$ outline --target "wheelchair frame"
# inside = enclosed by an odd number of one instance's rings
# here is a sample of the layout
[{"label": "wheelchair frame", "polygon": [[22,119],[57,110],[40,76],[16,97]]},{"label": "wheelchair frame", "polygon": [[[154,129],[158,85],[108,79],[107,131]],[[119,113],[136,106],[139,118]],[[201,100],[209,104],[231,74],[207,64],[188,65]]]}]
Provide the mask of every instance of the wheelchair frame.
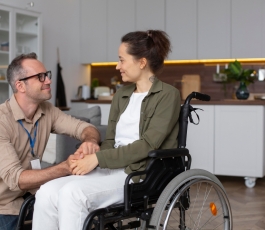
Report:
[{"label": "wheelchair frame", "polygon": [[[200,229],[200,222],[190,223],[196,228],[191,228],[186,226],[187,219],[194,215],[189,213],[187,218],[185,215],[191,209],[192,191],[192,186],[205,188],[208,196],[212,189],[216,194],[218,201],[212,202],[215,206],[218,202],[219,219],[221,219],[222,228],[213,228],[218,229],[232,230],[232,214],[228,198],[222,185],[218,179],[210,173],[204,170],[190,170],[191,161],[191,157],[186,146],[188,119],[192,122],[191,112],[196,110],[190,106],[191,99],[194,98],[205,101],[210,101],[210,96],[196,92],[192,92],[186,99],[185,102],[181,107],[181,111],[179,119],[180,126],[178,138],[178,148],[174,149],[158,150],[151,150],[148,155],[150,159],[149,163],[145,171],[133,172],[127,176],[124,187],[124,203],[112,205],[92,211],[86,218],[83,226],[83,230],[93,229],[100,230],[107,228],[111,230],[139,228],[158,229],[162,228],[166,229],[169,222],[172,222],[173,210],[178,210],[179,219],[177,229],[183,230],[194,229]],[[16,230],[24,229],[23,224],[26,217],[26,210],[33,206],[36,196],[32,195],[25,200],[20,211],[19,220]],[[203,226],[215,221],[216,218],[214,214],[215,210],[211,207],[211,214]],[[137,183],[130,183],[132,177],[145,175],[145,179],[141,182]],[[136,218],[136,220],[123,225],[123,221],[132,218]],[[203,219],[202,213],[199,213],[199,220]],[[163,219],[164,214],[167,217]]]}]

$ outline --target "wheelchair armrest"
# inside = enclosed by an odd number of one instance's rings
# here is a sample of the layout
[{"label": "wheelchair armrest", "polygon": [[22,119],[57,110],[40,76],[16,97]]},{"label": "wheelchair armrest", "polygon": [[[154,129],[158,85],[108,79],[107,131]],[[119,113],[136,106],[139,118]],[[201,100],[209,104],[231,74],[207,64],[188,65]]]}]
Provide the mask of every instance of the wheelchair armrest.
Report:
[{"label": "wheelchair armrest", "polygon": [[189,150],[185,148],[177,148],[173,149],[165,149],[153,150],[148,153],[148,156],[152,158],[163,158],[174,157],[187,156],[189,159]]}]

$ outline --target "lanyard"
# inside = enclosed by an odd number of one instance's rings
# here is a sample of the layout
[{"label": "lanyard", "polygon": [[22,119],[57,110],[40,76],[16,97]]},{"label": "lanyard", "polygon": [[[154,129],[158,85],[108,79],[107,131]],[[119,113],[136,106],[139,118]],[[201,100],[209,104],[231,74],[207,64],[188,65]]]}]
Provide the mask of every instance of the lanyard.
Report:
[{"label": "lanyard", "polygon": [[34,151],[34,147],[36,139],[37,130],[38,124],[38,120],[36,123],[34,133],[34,138],[32,139],[30,134],[27,129],[23,126],[22,120],[18,120],[18,121],[22,127],[23,127],[26,132],[28,136],[30,141],[31,153],[34,158],[35,156]]}]

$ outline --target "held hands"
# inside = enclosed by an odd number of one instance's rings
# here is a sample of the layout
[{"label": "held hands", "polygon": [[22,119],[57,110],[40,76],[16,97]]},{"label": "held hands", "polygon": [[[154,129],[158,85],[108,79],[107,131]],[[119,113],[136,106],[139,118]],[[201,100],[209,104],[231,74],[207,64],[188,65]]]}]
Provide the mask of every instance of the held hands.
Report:
[{"label": "held hands", "polygon": [[[66,161],[67,169],[68,170],[70,174],[77,175],[83,175],[91,171],[98,165],[98,161],[95,152],[99,151],[100,149],[99,145],[95,142],[91,141],[86,141],[88,142],[83,142],[73,155],[70,155]],[[94,156],[90,158],[89,156]]]},{"label": "held hands", "polygon": [[96,154],[87,154],[89,155],[85,155],[83,159],[73,160],[72,161],[72,165],[71,163],[70,167],[72,170],[72,174],[75,175],[83,175],[88,173],[94,169],[98,164],[98,160],[96,156]]},{"label": "held hands", "polygon": [[91,141],[85,141],[87,142],[83,142],[74,154],[75,155],[80,156],[77,158],[81,159],[85,157],[84,156],[89,154],[93,154],[98,151],[100,150],[100,149],[99,145],[95,142]]}]

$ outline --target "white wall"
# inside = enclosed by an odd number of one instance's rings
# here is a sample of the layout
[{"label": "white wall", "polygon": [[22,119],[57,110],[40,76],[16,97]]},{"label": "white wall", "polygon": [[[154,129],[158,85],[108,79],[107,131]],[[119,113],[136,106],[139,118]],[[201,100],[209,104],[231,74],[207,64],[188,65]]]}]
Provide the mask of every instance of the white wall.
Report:
[{"label": "white wall", "polygon": [[80,64],[80,49],[79,43],[80,39],[79,30],[80,21],[79,14],[79,1],[73,0],[34,0],[34,7],[30,7],[26,4],[30,2],[29,0],[0,0],[0,3],[10,6],[18,7],[23,9],[27,8],[34,11],[41,12],[43,24],[43,55],[42,60],[48,70],[52,70],[53,75],[52,88],[52,92],[53,96],[50,102],[55,103],[56,85],[56,77],[57,55],[57,47],[59,47],[60,53],[60,62],[63,69],[62,72],[65,86],[67,101],[67,105],[70,106],[70,102],[75,96],[77,92],[77,87],[82,84],[89,83],[89,78],[81,77],[83,68]]}]

